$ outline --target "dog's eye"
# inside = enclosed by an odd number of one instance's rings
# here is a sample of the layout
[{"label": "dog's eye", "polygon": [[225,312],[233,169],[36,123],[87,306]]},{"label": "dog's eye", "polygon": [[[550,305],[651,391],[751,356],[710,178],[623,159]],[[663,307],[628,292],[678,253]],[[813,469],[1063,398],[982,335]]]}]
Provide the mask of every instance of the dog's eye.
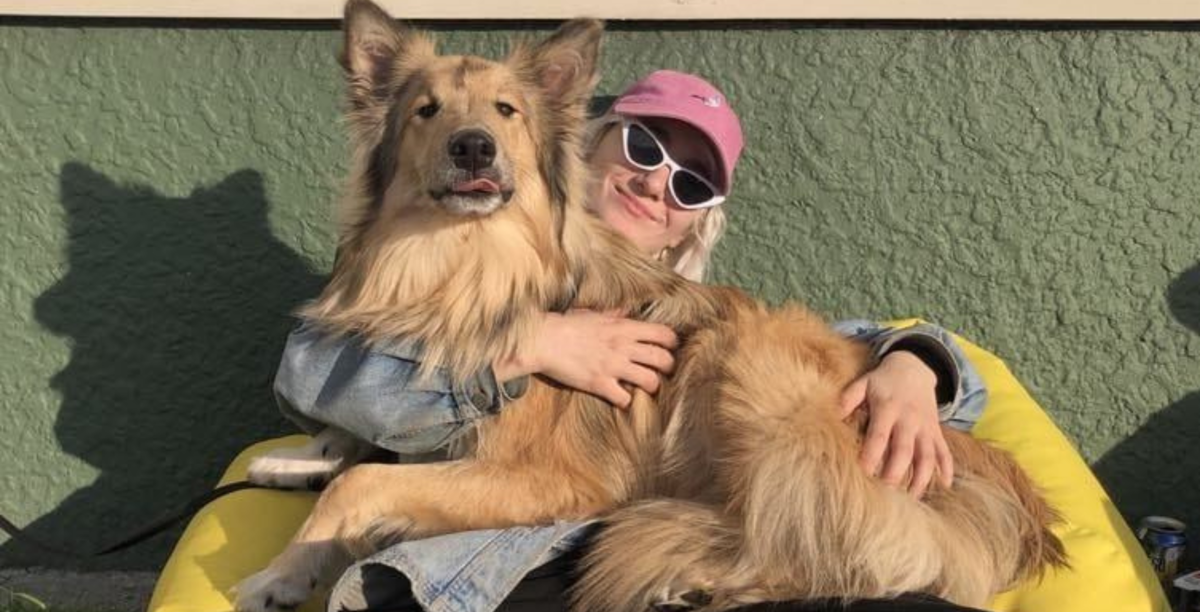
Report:
[{"label": "dog's eye", "polygon": [[428,119],[436,115],[440,109],[440,105],[436,102],[432,102],[419,107],[416,112],[418,116]]},{"label": "dog's eye", "polygon": [[510,117],[516,113],[516,109],[511,105],[507,103],[503,102],[497,102],[495,106],[497,110],[502,116],[506,117]]}]

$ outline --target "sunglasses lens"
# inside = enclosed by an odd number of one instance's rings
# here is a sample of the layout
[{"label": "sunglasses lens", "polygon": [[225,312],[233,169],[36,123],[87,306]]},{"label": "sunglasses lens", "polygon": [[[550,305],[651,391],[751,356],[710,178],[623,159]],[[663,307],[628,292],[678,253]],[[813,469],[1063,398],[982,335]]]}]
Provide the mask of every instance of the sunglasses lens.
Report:
[{"label": "sunglasses lens", "polygon": [[663,152],[652,135],[639,125],[632,124],[628,126],[626,146],[630,161],[643,166],[657,166],[664,161]]},{"label": "sunglasses lens", "polygon": [[672,182],[674,193],[680,205],[685,206],[694,206],[703,204],[713,199],[716,195],[711,187],[693,172],[683,169],[673,173]]}]

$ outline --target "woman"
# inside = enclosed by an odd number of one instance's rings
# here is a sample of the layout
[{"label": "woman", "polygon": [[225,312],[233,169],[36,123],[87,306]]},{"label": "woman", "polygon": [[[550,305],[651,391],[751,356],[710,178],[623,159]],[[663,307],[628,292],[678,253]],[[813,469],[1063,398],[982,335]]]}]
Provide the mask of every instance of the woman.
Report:
[{"label": "woman", "polygon": [[[676,339],[671,329],[606,313],[572,311],[564,314],[546,313],[532,351],[498,363],[465,386],[413,382],[419,354],[368,350],[355,338],[331,338],[304,324],[290,335],[274,388],[282,410],[310,432],[333,425],[402,455],[434,452],[468,429],[473,420],[497,411],[522,392],[528,375],[537,373],[625,407],[632,398],[624,383],[655,392],[661,375],[671,370]],[[699,77],[670,71],[654,72],[619,96],[609,113],[595,122],[588,152],[594,177],[588,207],[648,255],[662,260],[682,275],[699,281],[725,225],[724,203],[743,144],[740,122],[720,91]],[[840,331],[872,345],[878,365],[846,389],[840,406],[844,416],[861,407],[869,412],[868,433],[860,461],[864,469],[897,486],[910,470],[909,491],[920,496],[935,476],[949,486],[954,468],[939,425],[943,422],[968,430],[981,413],[985,394],[981,383],[946,333],[930,324],[892,331],[860,320],[836,325]],[[458,534],[398,545],[378,564],[361,565],[335,589],[334,600],[356,601],[374,610],[374,601],[398,603],[397,593],[413,592],[426,608],[492,609],[529,570],[557,557],[586,533],[578,524]],[[550,601],[561,600],[561,572],[553,573]]]}]

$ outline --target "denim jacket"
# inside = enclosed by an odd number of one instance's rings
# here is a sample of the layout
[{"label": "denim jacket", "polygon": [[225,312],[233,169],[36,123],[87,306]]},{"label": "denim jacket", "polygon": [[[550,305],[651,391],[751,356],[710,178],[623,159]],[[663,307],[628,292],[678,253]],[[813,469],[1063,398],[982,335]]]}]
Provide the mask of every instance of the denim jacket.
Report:
[{"label": "denim jacket", "polygon": [[[289,335],[274,387],[280,409],[303,429],[313,434],[332,424],[379,446],[403,454],[423,454],[442,449],[479,419],[496,412],[524,391],[525,379],[500,384],[489,369],[457,385],[443,370],[418,380],[419,351],[410,342],[368,348],[356,337],[328,336],[304,322]],[[331,591],[328,611],[363,609],[380,603],[373,601],[371,577],[397,571],[409,579],[415,598],[429,612],[493,612],[527,572],[570,549],[588,531],[589,523],[558,522],[553,525],[467,532],[401,543],[354,564]],[[870,344],[876,362],[890,351],[905,350],[915,353],[938,373],[939,418],[950,426],[968,431],[979,418],[986,403],[986,390],[980,377],[945,330],[927,323],[894,330],[863,319],[835,323],[835,329],[846,336]]]}]

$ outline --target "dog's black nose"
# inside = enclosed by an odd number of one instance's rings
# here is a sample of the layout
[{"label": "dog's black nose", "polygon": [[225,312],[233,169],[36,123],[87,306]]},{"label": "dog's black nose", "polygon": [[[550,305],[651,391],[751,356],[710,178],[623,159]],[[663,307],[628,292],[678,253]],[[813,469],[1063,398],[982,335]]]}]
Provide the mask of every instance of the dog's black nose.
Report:
[{"label": "dog's black nose", "polygon": [[496,148],[495,143],[491,136],[482,130],[466,130],[456,134],[450,139],[449,148],[449,153],[456,167],[473,172],[491,167],[496,155]]}]

